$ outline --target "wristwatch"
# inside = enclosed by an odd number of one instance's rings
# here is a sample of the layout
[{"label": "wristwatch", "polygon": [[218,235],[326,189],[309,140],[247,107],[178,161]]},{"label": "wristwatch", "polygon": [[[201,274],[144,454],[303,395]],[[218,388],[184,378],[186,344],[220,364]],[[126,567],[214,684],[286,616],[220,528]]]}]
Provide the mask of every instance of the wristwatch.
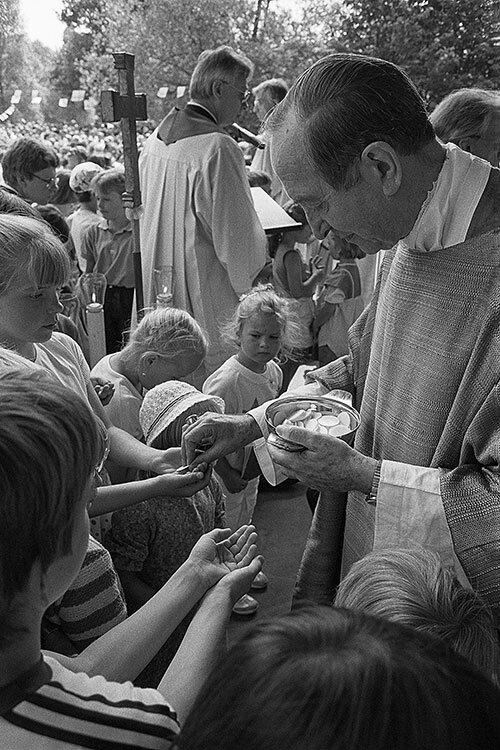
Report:
[{"label": "wristwatch", "polygon": [[374,472],[370,491],[366,498],[367,502],[372,505],[376,505],[377,497],[381,474],[382,462],[381,460],[378,462]]}]

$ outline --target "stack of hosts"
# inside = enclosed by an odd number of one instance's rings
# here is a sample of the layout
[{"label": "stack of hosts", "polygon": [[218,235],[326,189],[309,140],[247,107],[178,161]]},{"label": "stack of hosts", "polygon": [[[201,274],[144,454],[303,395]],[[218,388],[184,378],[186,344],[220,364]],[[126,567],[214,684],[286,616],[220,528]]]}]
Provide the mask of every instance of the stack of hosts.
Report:
[{"label": "stack of hosts", "polygon": [[[300,77],[266,122],[274,166],[291,198],[301,202],[318,239],[330,232],[371,254],[386,249],[378,284],[370,303],[349,331],[349,353],[311,374],[303,392],[316,396],[340,388],[349,392],[362,419],[352,448],[342,440],[293,427],[279,427],[278,432],[306,449],[294,454],[268,447],[278,474],[292,476],[321,491],[298,577],[295,597],[331,603],[336,585],[354,563],[373,549],[419,543],[439,553],[442,560],[486,599],[500,625],[500,475],[498,443],[500,416],[500,221],[497,208],[500,198],[500,172],[487,162],[436,138],[421,97],[405,74],[390,62],[357,55],[335,54],[319,60]],[[210,462],[266,434],[263,406],[247,415],[202,417],[185,435],[188,460]],[[196,455],[197,446],[213,446]]]}]

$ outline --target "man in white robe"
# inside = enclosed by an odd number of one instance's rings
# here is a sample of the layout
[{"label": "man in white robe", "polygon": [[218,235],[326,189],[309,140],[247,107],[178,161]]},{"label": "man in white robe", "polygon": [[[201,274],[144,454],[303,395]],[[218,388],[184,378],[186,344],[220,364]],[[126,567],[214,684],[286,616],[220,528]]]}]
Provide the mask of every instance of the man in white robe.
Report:
[{"label": "man in white robe", "polygon": [[221,337],[220,327],[234,311],[240,295],[250,288],[254,279],[265,264],[266,238],[254,208],[241,151],[233,139],[223,131],[223,126],[233,122],[248,98],[247,83],[253,67],[249,60],[227,46],[201,53],[192,76],[190,86],[190,100],[184,110],[173,109],[146,142],[140,158],[139,166],[144,213],[140,223],[145,305],[153,305],[159,290],[155,288],[153,271],[173,267],[173,304],[191,313],[206,332],[210,342],[205,365],[197,371],[195,379],[198,386],[231,355],[232,350]]}]

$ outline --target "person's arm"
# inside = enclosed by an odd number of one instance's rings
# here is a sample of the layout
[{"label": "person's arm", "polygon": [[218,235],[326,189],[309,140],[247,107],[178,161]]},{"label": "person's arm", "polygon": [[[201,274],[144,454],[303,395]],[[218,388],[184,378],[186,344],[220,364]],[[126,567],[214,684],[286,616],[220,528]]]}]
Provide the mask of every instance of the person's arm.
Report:
[{"label": "person's arm", "polygon": [[81,240],[81,255],[86,261],[86,273],[90,273],[93,271],[96,261],[95,253],[94,236],[96,230],[91,226],[83,233]]},{"label": "person's arm", "polygon": [[315,433],[303,428],[279,425],[276,429],[277,435],[303,446],[304,450],[292,453],[278,448],[272,444],[267,446],[272,459],[287,476],[296,478],[306,486],[323,491],[331,491],[341,493],[357,490],[368,495],[371,489],[374,473],[378,465],[378,461],[357,451],[341,439]]},{"label": "person's arm", "polygon": [[222,578],[231,574],[236,576],[235,586],[241,579],[239,573],[251,565],[247,575],[243,572],[244,585],[249,577],[248,586],[261,565],[263,559],[258,557],[255,543],[258,537],[253,526],[245,526],[231,534],[229,529],[216,529],[202,536],[195,545],[188,559],[153,597],[139,610],[99,638],[73,659],[53,654],[63,665],[75,672],[82,671],[91,676],[102,675],[108,680],[120,682],[134,679],[149,662],[183,619],[204,594]]},{"label": "person's arm", "polygon": [[184,460],[192,469],[202,462],[212,463],[220,458],[236,451],[263,435],[258,423],[248,414],[239,415],[208,413],[201,416],[193,425],[189,425],[183,434],[182,445]]},{"label": "person's arm", "polygon": [[[128,433],[112,424],[89,379],[87,386],[87,397],[93,411],[105,425],[110,439],[110,453],[109,458],[117,465],[146,470],[159,474],[171,472],[177,468],[178,462],[172,458],[177,456],[177,452],[172,449],[164,451],[149,447]],[[199,482],[203,478],[198,474],[189,473],[182,475],[175,475],[175,480],[172,485],[173,492],[165,492],[165,494],[179,494],[177,489]],[[184,494],[189,495],[196,491],[196,489]],[[153,495],[149,494],[144,497],[150,497]]]},{"label": "person's arm", "polygon": [[333,315],[336,309],[337,305],[326,302],[316,311],[314,318],[312,326],[314,335],[319,331],[319,330]]},{"label": "person's arm", "polygon": [[469,582],[492,607],[498,625],[500,621],[500,508],[500,459],[499,455],[500,385],[497,385],[484,400],[467,430],[460,451],[461,462],[454,468],[434,468],[413,466],[393,461],[383,461],[377,495],[374,544],[376,548],[401,543],[400,534],[408,535],[418,543],[437,551],[445,564],[453,565],[462,583]]},{"label": "person's arm", "polygon": [[227,528],[228,526],[226,516],[226,504],[225,499],[220,482],[214,477],[209,484],[209,489],[211,492],[215,503],[214,524],[214,528]]},{"label": "person's arm", "polygon": [[211,470],[200,464],[194,472],[161,474],[150,478],[113,485],[98,488],[94,499],[89,508],[89,516],[93,517],[124,508],[150,498],[164,495],[168,496],[187,497],[192,495],[205,487],[209,482],[211,475]]},{"label": "person's arm", "polygon": [[233,606],[239,598],[249,590],[252,581],[262,567],[262,558],[256,557],[246,566],[229,574],[224,578],[206,594],[188,629],[178,650],[160,683],[158,689],[175,708],[181,725],[188,715],[200,689],[225,649],[226,641],[226,630]]},{"label": "person's arm", "polygon": [[136,573],[126,570],[122,570],[117,566],[116,568],[121,582],[127,604],[128,613],[133,613],[142,607],[155,593],[154,589],[142,581]]},{"label": "person's arm", "polygon": [[284,255],[283,262],[285,268],[289,290],[292,297],[297,299],[305,297],[312,297],[315,289],[325,276],[325,268],[317,266],[307,279],[303,279],[303,265],[299,252],[292,249]]}]

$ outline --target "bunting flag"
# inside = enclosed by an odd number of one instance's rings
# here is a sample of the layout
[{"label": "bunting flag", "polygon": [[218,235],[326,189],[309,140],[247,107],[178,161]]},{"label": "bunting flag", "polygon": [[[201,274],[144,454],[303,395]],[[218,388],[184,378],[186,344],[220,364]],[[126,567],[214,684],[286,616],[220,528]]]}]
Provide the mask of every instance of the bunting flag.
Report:
[{"label": "bunting flag", "polygon": [[86,91],[84,90],[73,90],[71,96],[71,101],[74,102],[80,102],[84,100]]},{"label": "bunting flag", "polygon": [[[89,96],[87,100],[85,97],[88,92],[84,89],[76,89],[72,91],[70,96],[58,98],[58,106],[63,109],[68,108],[70,103],[79,103],[83,102],[83,109],[87,111],[92,111],[100,103],[95,97]],[[169,93],[175,93],[175,98],[182,98],[188,89],[188,85],[168,84],[158,88],[156,95],[158,99],[166,99]],[[10,105],[4,112],[0,113],[0,122],[4,122],[14,113],[16,109],[15,105],[19,104],[23,96],[23,89],[15,89],[12,94],[10,100]],[[42,97],[38,90],[34,89],[28,92],[31,105],[40,105],[42,102]]]},{"label": "bunting flag", "polygon": [[0,113],[0,121],[3,121],[2,122],[6,120],[15,112],[16,108],[12,103],[4,112]]}]

